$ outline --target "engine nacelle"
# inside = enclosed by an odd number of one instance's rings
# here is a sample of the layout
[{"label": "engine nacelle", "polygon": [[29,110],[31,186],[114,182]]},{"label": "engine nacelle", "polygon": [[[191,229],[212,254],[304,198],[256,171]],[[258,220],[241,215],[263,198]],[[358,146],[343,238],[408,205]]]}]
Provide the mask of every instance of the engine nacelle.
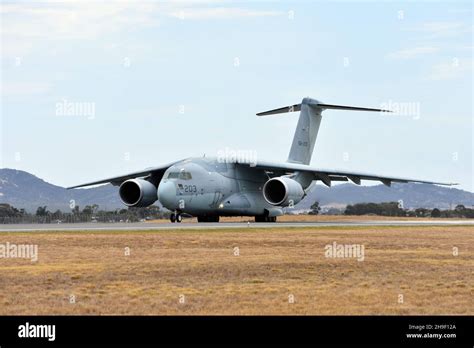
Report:
[{"label": "engine nacelle", "polygon": [[119,189],[119,194],[122,202],[126,205],[130,207],[146,207],[154,203],[158,199],[157,194],[157,188],[151,183],[143,179],[129,179],[122,183]]},{"label": "engine nacelle", "polygon": [[301,201],[304,196],[304,191],[300,183],[294,180],[287,177],[278,177],[270,179],[266,182],[263,188],[263,195],[266,201],[271,204],[277,206],[287,206],[291,204],[296,204]]}]

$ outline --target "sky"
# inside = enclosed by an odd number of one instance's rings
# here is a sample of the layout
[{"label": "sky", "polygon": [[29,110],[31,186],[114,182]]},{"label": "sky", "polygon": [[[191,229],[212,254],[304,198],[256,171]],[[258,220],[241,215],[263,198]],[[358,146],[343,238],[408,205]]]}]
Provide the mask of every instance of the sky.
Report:
[{"label": "sky", "polygon": [[260,160],[286,161],[298,118],[297,112],[258,118],[255,113],[297,103],[308,96],[327,103],[371,107],[387,106],[398,111],[392,114],[328,110],[324,112],[311,164],[316,167],[368,172],[382,175],[461,183],[459,188],[474,192],[473,151],[473,15],[471,1],[401,2],[341,1],[331,3],[324,1],[203,1],[1,1],[1,64],[0,167],[25,170],[55,185],[69,186],[123,174],[193,156],[217,156],[220,151],[254,151]]}]

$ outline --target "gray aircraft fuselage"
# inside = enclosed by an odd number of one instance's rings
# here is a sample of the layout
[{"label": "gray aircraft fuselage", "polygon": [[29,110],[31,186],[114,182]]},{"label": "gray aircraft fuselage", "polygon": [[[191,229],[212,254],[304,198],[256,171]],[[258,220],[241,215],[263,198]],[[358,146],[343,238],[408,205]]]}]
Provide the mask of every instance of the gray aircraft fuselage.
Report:
[{"label": "gray aircraft fuselage", "polygon": [[219,161],[215,158],[203,158],[186,159],[173,165],[166,170],[158,187],[158,199],[163,206],[172,211],[180,211],[194,216],[205,215],[230,216],[245,215],[263,215],[269,211],[280,216],[274,206],[266,202],[262,193],[263,186],[269,178],[263,171],[255,170],[249,165],[245,166]]}]

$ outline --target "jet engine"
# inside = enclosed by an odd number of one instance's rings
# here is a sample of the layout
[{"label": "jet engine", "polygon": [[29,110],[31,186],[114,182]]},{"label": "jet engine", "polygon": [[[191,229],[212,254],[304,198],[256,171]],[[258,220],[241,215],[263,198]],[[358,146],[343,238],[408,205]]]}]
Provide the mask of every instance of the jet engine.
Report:
[{"label": "jet engine", "polygon": [[266,201],[271,204],[277,206],[287,206],[292,204],[296,204],[301,201],[304,196],[304,191],[300,183],[294,180],[287,177],[277,177],[269,180],[264,184],[263,191],[263,195]]},{"label": "jet engine", "polygon": [[120,197],[122,202],[126,205],[130,207],[146,207],[154,203],[157,199],[157,188],[150,182],[146,180],[142,179],[129,179],[124,182],[120,185],[119,192]]}]

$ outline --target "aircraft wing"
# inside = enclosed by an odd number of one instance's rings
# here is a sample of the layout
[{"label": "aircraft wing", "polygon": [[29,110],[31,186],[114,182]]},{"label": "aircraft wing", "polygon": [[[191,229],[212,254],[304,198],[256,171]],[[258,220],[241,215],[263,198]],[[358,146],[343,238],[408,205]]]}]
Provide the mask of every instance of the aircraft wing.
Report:
[{"label": "aircraft wing", "polygon": [[121,176],[113,177],[97,181],[86,183],[66,188],[71,189],[88,186],[96,185],[101,184],[110,183],[115,186],[119,185],[126,180],[136,178],[148,176],[155,176],[161,178],[166,170],[171,166],[178,162],[174,162],[169,164],[156,167],[152,167],[144,169],[144,170],[127,174]]},{"label": "aircraft wing", "polygon": [[330,186],[332,181],[351,181],[359,186],[362,180],[368,180],[381,181],[385,186],[390,186],[392,182],[399,183],[406,183],[410,182],[417,183],[421,183],[452,186],[450,185],[457,185],[457,183],[449,183],[437,182],[408,178],[385,176],[361,172],[352,172],[341,170],[330,170],[317,168],[306,165],[294,163],[277,163],[258,161],[255,163],[239,163],[242,165],[247,165],[280,175],[298,172],[303,172],[310,173],[314,176],[314,180],[321,180],[325,185]]}]

